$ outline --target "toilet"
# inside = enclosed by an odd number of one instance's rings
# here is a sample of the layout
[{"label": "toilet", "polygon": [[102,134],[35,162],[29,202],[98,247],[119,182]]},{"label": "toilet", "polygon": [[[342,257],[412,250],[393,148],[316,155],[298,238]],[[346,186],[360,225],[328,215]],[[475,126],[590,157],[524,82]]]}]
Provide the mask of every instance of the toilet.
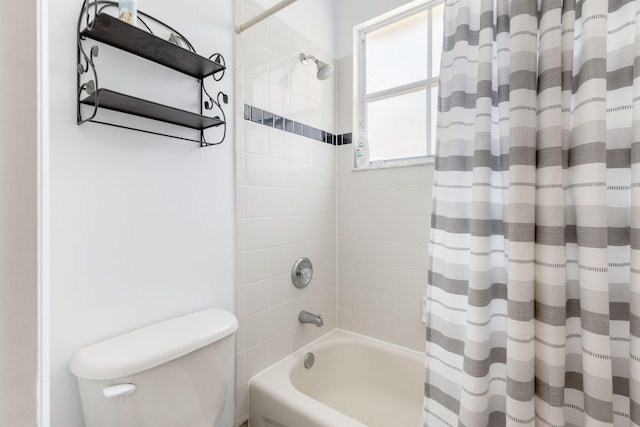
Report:
[{"label": "toilet", "polygon": [[209,309],[148,326],[83,348],[76,353],[72,359],[70,369],[77,378],[86,427],[212,427],[223,412],[227,396],[227,387],[235,347],[234,336],[239,323],[233,314],[219,309]]}]

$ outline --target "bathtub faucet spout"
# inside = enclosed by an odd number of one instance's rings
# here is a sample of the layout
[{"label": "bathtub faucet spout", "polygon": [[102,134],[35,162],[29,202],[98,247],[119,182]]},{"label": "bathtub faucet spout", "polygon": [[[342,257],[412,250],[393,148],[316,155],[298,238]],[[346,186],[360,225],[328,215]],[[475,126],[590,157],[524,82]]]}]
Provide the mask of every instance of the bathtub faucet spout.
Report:
[{"label": "bathtub faucet spout", "polygon": [[316,315],[312,313],[305,311],[301,311],[299,314],[298,319],[300,323],[312,323],[316,325],[318,327],[322,327],[324,324],[321,315]]}]

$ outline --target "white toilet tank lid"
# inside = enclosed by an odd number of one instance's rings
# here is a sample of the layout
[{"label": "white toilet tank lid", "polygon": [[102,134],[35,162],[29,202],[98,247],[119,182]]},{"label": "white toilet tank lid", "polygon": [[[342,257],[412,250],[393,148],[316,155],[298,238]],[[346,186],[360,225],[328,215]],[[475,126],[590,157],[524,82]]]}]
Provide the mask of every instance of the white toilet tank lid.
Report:
[{"label": "white toilet tank lid", "polygon": [[90,380],[108,380],[129,376],[157,366],[185,355],[224,338],[235,332],[239,326],[235,315],[220,309],[209,309],[172,319],[135,330],[80,349],[71,360],[70,369],[77,377]]}]

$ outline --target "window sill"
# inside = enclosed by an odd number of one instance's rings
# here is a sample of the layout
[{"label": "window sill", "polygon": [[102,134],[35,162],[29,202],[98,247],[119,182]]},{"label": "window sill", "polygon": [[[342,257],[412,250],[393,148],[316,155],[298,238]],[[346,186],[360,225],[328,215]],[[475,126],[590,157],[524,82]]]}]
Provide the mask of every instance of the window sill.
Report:
[{"label": "window sill", "polygon": [[372,162],[367,166],[356,168],[352,168],[352,172],[356,172],[370,170],[387,169],[403,167],[421,166],[428,165],[433,165],[435,162],[435,158],[432,156],[423,158],[416,159],[398,160],[388,161]]}]

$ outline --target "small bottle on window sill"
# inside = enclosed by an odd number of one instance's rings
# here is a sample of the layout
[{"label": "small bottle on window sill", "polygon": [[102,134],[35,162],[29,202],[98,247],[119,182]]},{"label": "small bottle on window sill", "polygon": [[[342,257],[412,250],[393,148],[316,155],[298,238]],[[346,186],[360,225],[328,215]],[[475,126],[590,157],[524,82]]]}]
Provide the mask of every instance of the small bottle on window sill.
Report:
[{"label": "small bottle on window sill", "polygon": [[355,159],[356,167],[359,168],[367,167],[369,164],[369,153],[368,140],[366,134],[363,129],[360,133],[358,137],[358,141],[355,147]]}]

